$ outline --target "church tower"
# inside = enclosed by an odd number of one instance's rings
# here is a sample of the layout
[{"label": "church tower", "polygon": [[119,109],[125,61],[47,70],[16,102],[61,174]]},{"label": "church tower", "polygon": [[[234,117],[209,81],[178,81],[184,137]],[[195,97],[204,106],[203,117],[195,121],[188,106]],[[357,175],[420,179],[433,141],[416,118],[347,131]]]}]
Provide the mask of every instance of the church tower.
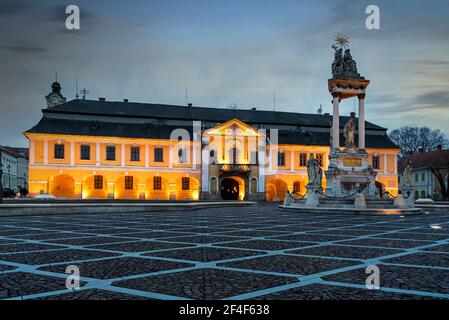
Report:
[{"label": "church tower", "polygon": [[51,84],[52,92],[45,96],[47,103],[47,107],[50,108],[55,106],[66,102],[66,98],[61,94],[61,86],[57,80],[56,80]]}]

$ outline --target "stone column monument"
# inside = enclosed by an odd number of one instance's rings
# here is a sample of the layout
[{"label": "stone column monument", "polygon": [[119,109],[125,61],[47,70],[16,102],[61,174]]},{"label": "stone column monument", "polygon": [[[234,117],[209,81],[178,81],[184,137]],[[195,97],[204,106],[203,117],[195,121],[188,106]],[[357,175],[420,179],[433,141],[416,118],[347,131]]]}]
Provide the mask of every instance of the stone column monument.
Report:
[{"label": "stone column monument", "polygon": [[[335,58],[332,64],[332,78],[328,80],[328,88],[333,98],[333,119],[331,133],[332,142],[328,169],[325,173],[327,182],[326,195],[337,198],[348,197],[356,197],[357,193],[361,193],[366,198],[372,198],[379,197],[375,182],[376,173],[368,163],[368,155],[365,150],[365,105],[366,89],[370,82],[358,73],[356,64],[348,48],[349,42],[348,38],[342,34],[338,34],[335,39],[335,45],[332,46],[335,51]],[[340,101],[354,97],[358,97],[358,119],[355,118],[355,113],[351,113],[349,118],[345,119],[345,124],[342,133],[340,124]],[[344,146],[340,144],[340,133],[344,136]],[[356,143],[356,133],[358,138]]]}]

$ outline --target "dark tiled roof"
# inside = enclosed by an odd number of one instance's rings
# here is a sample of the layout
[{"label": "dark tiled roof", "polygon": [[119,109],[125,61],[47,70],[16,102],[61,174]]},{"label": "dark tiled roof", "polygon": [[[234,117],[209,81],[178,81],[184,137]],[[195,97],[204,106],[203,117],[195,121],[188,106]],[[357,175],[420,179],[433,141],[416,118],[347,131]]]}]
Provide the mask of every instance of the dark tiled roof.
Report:
[{"label": "dark tiled roof", "polygon": [[[332,120],[332,116],[328,115],[310,114],[286,112],[251,110],[236,110],[219,108],[193,107],[170,105],[139,103],[84,100],[73,100],[68,102],[48,109],[43,109],[44,113],[66,113],[92,115],[102,115],[122,117],[138,117],[147,118],[187,120],[204,121],[222,123],[230,120],[236,118],[248,124],[261,124],[284,125],[322,127],[330,127]],[[365,129],[374,130],[387,130],[384,128],[366,121]],[[340,126],[343,127],[350,117],[341,117]]]},{"label": "dark tiled roof", "polygon": [[28,160],[29,149],[27,148],[20,148],[5,146],[0,146],[0,149],[4,152],[8,153],[13,156],[16,157],[20,157],[27,158]]},{"label": "dark tiled roof", "polygon": [[412,166],[414,169],[434,167],[435,168],[449,168],[449,149],[444,150],[437,150],[429,152],[417,153],[405,156],[399,162],[399,167],[398,165],[399,172],[402,172],[404,167],[405,167],[407,162],[410,160],[412,161]]},{"label": "dark tiled roof", "polygon": [[39,123],[26,132],[35,133],[66,134],[71,135],[101,136],[110,137],[119,137],[140,138],[169,139],[171,133],[174,129],[181,128],[186,129],[192,136],[192,127],[168,126],[164,125],[159,126],[151,123],[117,123],[93,121],[86,121],[66,119],[59,119],[43,117],[39,122]]},{"label": "dark tiled roof", "polygon": [[[43,117],[36,126],[27,131],[31,133],[41,133],[94,136],[117,137],[142,138],[165,139],[170,139],[170,135],[172,131],[179,128],[186,129],[192,137],[192,126],[187,126],[183,127],[177,126],[158,125],[149,123],[117,123],[94,121],[87,121],[66,119],[62,119]],[[325,130],[322,132],[311,132],[304,130],[278,130],[278,144],[286,144],[328,146],[330,145],[329,134],[330,130]],[[366,135],[366,141],[367,147],[374,148],[396,148],[396,146],[386,135]],[[343,141],[342,135],[340,140]]]},{"label": "dark tiled roof", "polygon": [[[303,145],[324,146],[330,146],[330,132],[313,132],[288,130],[279,130],[279,134],[278,143],[281,144]],[[365,135],[365,141],[366,147],[371,148],[381,148],[396,149],[398,148],[390,139],[386,133],[383,135]],[[343,142],[344,140],[343,134],[340,134],[340,142]],[[357,147],[358,145],[358,137],[356,134],[355,141]]]}]

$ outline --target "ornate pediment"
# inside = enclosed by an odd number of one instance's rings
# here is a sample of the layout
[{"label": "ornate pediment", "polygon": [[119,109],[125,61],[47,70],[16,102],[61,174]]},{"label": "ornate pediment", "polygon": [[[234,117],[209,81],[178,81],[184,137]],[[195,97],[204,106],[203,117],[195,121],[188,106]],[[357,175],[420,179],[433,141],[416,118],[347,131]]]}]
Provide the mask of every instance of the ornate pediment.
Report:
[{"label": "ornate pediment", "polygon": [[264,135],[258,131],[258,130],[243,122],[237,119],[233,119],[229,121],[221,124],[217,126],[204,131],[203,135],[216,136],[229,135],[229,136],[252,137],[259,137]]}]

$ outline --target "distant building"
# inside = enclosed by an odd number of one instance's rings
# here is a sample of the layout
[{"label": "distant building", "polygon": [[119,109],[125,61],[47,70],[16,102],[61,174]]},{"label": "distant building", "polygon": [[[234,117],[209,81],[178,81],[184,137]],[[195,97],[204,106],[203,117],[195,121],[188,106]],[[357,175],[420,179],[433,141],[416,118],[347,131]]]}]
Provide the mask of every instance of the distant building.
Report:
[{"label": "distant building", "polygon": [[11,189],[18,193],[22,187],[23,188],[28,189],[28,148],[17,148],[5,146],[0,146],[0,151],[2,168],[3,174],[1,183],[4,189]]},{"label": "distant building", "polygon": [[[302,194],[306,193],[307,177],[306,163],[311,154],[321,165],[324,172],[329,167],[330,139],[332,116],[328,114],[310,114],[286,112],[260,111],[254,108],[248,110],[154,104],[124,102],[110,102],[101,97],[99,101],[79,99],[66,102],[61,97],[59,84],[52,84],[53,98],[47,96],[47,106],[40,121],[25,133],[30,145],[30,160],[29,189],[31,197],[45,192],[61,198],[104,198],[121,199],[187,200],[209,199],[282,201],[287,190]],[[369,156],[369,163],[377,173],[376,184],[380,195],[386,191],[397,195],[397,156],[399,149],[387,136],[385,128],[366,121],[366,151]],[[343,127],[350,117],[340,116],[340,135],[343,136]],[[273,160],[271,169],[264,166],[269,155]],[[176,132],[187,135],[187,140],[179,141]],[[276,137],[271,129],[278,129]],[[200,126],[194,131],[195,123]]]},{"label": "distant building", "polygon": [[447,186],[448,177],[447,176],[449,169],[449,149],[443,150],[441,144],[435,151],[427,152],[420,152],[403,157],[399,162],[399,186],[402,182],[402,172],[408,161],[411,160],[413,169],[412,174],[412,184],[414,188],[414,193],[415,199],[421,199],[430,198],[436,200],[440,200],[443,198],[441,190],[441,186],[431,168],[438,170],[444,175],[446,175],[445,181]]}]

